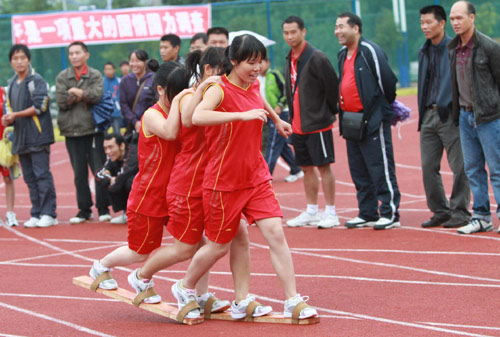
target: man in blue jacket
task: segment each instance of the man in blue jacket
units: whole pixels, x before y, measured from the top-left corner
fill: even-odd
[[[464,168],[459,129],[451,117],[452,96],[449,60],[447,45],[452,39],[445,34],[446,14],[442,6],[438,5],[424,6],[420,11],[421,17],[420,24],[426,40],[419,53],[418,90],[419,123],[422,173],[427,204],[433,215],[430,219],[421,224],[425,228],[443,225],[446,229],[464,226],[469,221],[470,215],[468,208],[470,200],[470,192],[469,185]],[[446,196],[440,172],[441,161],[444,149],[446,149],[448,163],[453,172],[453,186],[449,203]]]
[[[13,69],[16,73],[10,80],[8,86],[5,114],[2,118],[2,124],[7,125],[14,124],[14,137],[12,145],[12,153],[19,155],[24,179],[29,189],[30,198],[32,205],[30,219],[24,223],[24,227],[48,227],[57,224],[56,203],[56,196],[53,178],[50,168],[50,146],[54,141],[54,135],[49,106],[48,87],[46,81],[30,66],[31,54],[26,45],[17,44],[12,47],[9,53],[9,58]]]
[[[390,105],[395,101],[397,80],[389,65],[386,55],[378,45],[361,37],[362,23],[360,18],[352,13],[343,13],[338,15],[335,27],[335,34],[340,44],[344,46],[338,53],[339,79],[340,124],[342,127],[344,111],[363,113],[366,120],[365,136],[361,141],[346,140],[349,167],[357,192],[359,212],[358,216],[346,222],[346,227],[353,228],[372,226],[376,229],[387,229],[400,226],[398,209],[400,200],[400,194],[396,179],[390,122],[393,117],[393,112]]]

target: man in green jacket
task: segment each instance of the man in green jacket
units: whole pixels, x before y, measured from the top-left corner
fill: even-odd
[[[66,137],[66,144],[74,174],[74,180],[77,196],[77,202],[79,210],[76,216],[70,219],[70,223],[82,223],[92,218],[91,206],[93,205],[88,180],[88,165],[94,173],[103,166],[106,159],[103,147],[103,133],[97,131],[94,124],[90,106],[99,102],[103,94],[103,78],[99,71],[87,65],[87,61],[90,55],[87,46],[78,40],[69,45],[69,59],[72,66],[60,72],[56,79],[56,100],[59,107],[58,124],[61,134]],[[96,205],[99,215],[99,221],[109,221],[111,217],[108,210],[109,202],[106,189],[97,184],[95,186],[96,196]]]

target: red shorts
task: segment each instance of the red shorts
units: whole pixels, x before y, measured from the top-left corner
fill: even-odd
[[[128,234],[128,247],[139,254],[148,254],[161,246],[161,244],[163,233],[163,227],[168,223],[168,216],[162,217],[153,217],[127,210]]]
[[[280,206],[270,182],[266,181],[252,188],[236,190],[230,192],[216,191],[205,189],[203,192],[203,205],[205,216],[205,233],[208,239],[214,242],[223,244],[231,241],[237,235],[240,219],[242,218],[241,213],[245,216],[249,224],[253,223],[257,220],[283,216]]]
[[[10,171],[8,167],[0,166],[0,171],[2,176],[5,177],[10,176]]]
[[[203,203],[201,197],[188,197],[169,192],[167,192],[167,198],[169,218],[167,229],[174,238],[186,244],[195,244],[199,242],[203,233],[204,225]]]

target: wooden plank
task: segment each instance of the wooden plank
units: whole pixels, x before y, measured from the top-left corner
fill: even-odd
[[[139,308],[155,313],[173,320],[176,320],[176,317],[179,311],[177,308],[167,304],[163,302],[156,304],[140,303]],[[104,295],[127,303],[133,305],[132,302],[136,295],[136,293],[131,292],[127,290],[120,288],[113,290],[107,290],[99,288],[95,291]],[[92,277],[86,276],[81,276],[73,278],[73,283],[82,287],[89,289],[93,281]],[[204,319],[201,317],[194,319],[184,319],[182,323],[184,324],[191,325],[202,323]]]
[[[272,314],[259,317],[254,317],[252,322],[259,323],[273,323],[288,324],[292,324],[292,318],[285,318],[282,314],[272,313]],[[230,312],[224,312],[222,313],[212,313],[210,319],[215,320],[225,320],[230,321],[241,322],[245,321],[245,318],[241,319],[232,319]],[[320,322],[320,318],[318,316],[310,318],[304,319],[299,320],[299,325],[307,325],[316,324]]]

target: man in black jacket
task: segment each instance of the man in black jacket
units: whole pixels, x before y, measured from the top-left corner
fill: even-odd
[[[464,226],[468,223],[470,216],[468,209],[470,198],[469,184],[465,173],[461,146],[459,129],[451,117],[452,96],[449,60],[447,45],[452,39],[445,34],[446,14],[443,7],[439,5],[424,6],[420,11],[421,17],[420,24],[426,40],[419,53],[418,90],[419,122],[422,173],[428,208],[432,211],[433,216],[421,225],[425,228],[443,225],[446,229]],[[446,196],[440,172],[441,161],[444,149],[446,149],[448,163],[453,172],[453,186],[449,203]]]
[[[314,48],[305,40],[306,30],[302,19],[295,16],[289,16],[282,24],[284,39],[291,49],[286,62],[284,74],[285,80],[285,89],[290,115],[293,133],[292,142],[295,152],[295,161],[304,173],[304,185],[307,203],[307,209],[297,217],[287,221],[287,226],[294,227],[309,225],[315,225],[319,228],[329,228],[340,225],[335,208],[335,178],[330,164],[334,162],[334,152],[332,130],[337,110],[337,97],[338,83],[337,76],[330,62],[324,53]],[[315,166],[320,174],[326,205],[325,213],[320,217],[318,211],[318,201],[319,179],[316,172]]]
[[[364,138],[360,141],[346,140],[349,167],[357,192],[359,215],[345,223],[347,228],[356,228],[374,225],[374,229],[387,229],[400,226],[398,209],[400,200],[400,194],[396,179],[390,122],[393,117],[393,112],[390,105],[395,100],[397,80],[388,63],[386,55],[378,45],[361,37],[362,29],[362,23],[359,17],[351,13],[343,13],[338,16],[335,27],[335,34],[339,41],[344,47],[339,51],[338,60],[340,84],[339,85],[341,116],[340,122],[342,126],[344,111],[363,113],[366,120],[366,129]]]
[[[121,134],[107,134],[104,138],[103,144],[107,159],[102,169],[97,172],[96,177],[98,184],[108,189],[111,204],[114,212],[124,211],[122,214],[111,219],[110,222],[117,224],[127,223],[126,209],[128,197],[130,192],[133,180],[138,171],[137,145],[126,142]]]
[[[500,44],[482,33],[475,29],[475,8],[470,2],[458,1],[452,7],[450,13],[450,22],[457,36],[448,45],[449,52],[453,102],[452,112],[454,120],[459,123],[461,141],[465,171],[468,178],[473,196],[473,215],[468,224],[458,229],[458,233],[467,234],[493,230],[488,191],[488,174],[485,168],[487,162],[491,182],[496,201],[500,203],[500,77]],[[497,215],[500,215],[500,208],[497,206]]]

